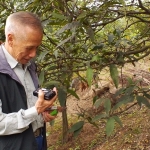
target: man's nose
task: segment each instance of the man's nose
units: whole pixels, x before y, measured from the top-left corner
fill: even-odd
[[[29,54],[29,58],[30,56],[32,58],[36,56],[36,49],[32,50]]]

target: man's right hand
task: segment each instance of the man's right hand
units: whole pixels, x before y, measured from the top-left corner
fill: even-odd
[[[39,90],[38,97],[38,99],[35,105],[36,108],[38,113],[39,114],[45,111],[45,109],[51,107],[55,101],[57,97],[57,90],[55,86],[53,89],[54,92],[55,90],[56,94],[52,99],[48,100],[44,100],[44,92],[41,90]]]

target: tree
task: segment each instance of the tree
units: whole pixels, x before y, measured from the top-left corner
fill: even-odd
[[[110,68],[110,74],[116,87],[118,87],[118,75],[119,77],[118,69],[122,67],[127,63],[133,63],[147,56],[150,52],[150,44],[149,40],[150,28],[149,24],[150,22],[150,1],[134,0],[125,1],[121,0],[88,0],[84,1],[80,0],[72,1],[74,0],[50,0],[52,1],[44,0],[26,0],[22,1],[16,0],[13,2],[0,0],[0,18],[1,22],[0,29],[0,40],[4,41],[4,25],[6,17],[11,13],[21,10],[27,10],[38,14],[42,21],[44,28],[44,38],[38,52],[39,54],[36,60],[38,64],[40,85],[50,88],[54,85],[57,86],[59,95],[59,101],[62,106],[66,106],[66,102],[68,94],[74,95],[75,97],[79,98],[75,91],[70,88],[70,83],[74,76],[78,76],[90,86],[94,73],[100,73],[103,68],[108,67]],[[108,99],[105,103],[105,115],[100,115],[98,119],[105,118],[107,121],[106,127],[107,131],[107,135],[110,135],[113,129],[114,121],[120,124],[119,116],[112,114],[117,108],[124,104],[136,101],[141,105],[143,103],[149,107],[149,103],[146,98],[149,98],[149,90],[140,88],[136,84],[131,81],[128,87],[121,88],[117,94],[123,95],[121,98],[121,102],[116,104],[112,109],[110,106],[112,102]],[[63,115],[63,143],[67,141],[68,125],[67,114],[64,110]],[[74,125],[71,131],[75,133],[79,131],[83,126],[84,122],[81,121]],[[94,124],[93,118],[88,119],[88,121]],[[94,102],[98,101],[96,98]]]

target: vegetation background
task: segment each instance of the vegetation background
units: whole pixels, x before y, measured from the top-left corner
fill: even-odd
[[[58,104],[65,108],[69,102],[71,95],[82,103],[83,94],[90,93],[91,111],[84,109],[87,103],[79,109],[77,116],[70,125],[70,116],[66,110],[62,112],[61,140],[61,144],[69,143],[71,137],[75,137],[82,133],[85,126],[88,122],[92,126],[89,128],[98,128],[103,127],[105,138],[109,138],[114,133],[116,122],[118,126],[118,129],[124,126],[120,118],[123,113],[132,109],[133,107],[140,108],[144,105],[145,112],[150,111],[145,108],[150,108],[149,99],[149,81],[147,77],[149,75],[148,60],[148,56],[150,52],[150,4],[149,0],[64,0],[16,0],[12,1],[4,0],[0,0],[0,39],[3,43],[5,41],[4,30],[5,20],[9,14],[18,11],[30,11],[37,14],[41,19],[44,29],[44,36],[43,41],[37,52],[38,54],[36,60],[38,67],[39,79],[41,87],[51,88],[55,85],[58,89]],[[141,71],[126,67],[126,65],[136,67],[137,63],[144,59],[147,62],[141,67]],[[81,95],[76,87],[72,86],[75,78],[79,79],[79,89],[83,90]],[[102,77],[107,77],[107,85],[97,83],[105,79]],[[111,90],[109,89],[116,89],[110,94],[104,94]],[[100,130],[96,130],[97,134]],[[116,131],[116,135],[120,131]],[[137,74],[139,75],[137,79]],[[88,86],[88,91],[86,91]]]

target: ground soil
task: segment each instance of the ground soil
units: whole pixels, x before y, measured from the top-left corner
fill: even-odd
[[[83,127],[83,129],[77,138],[73,138],[75,137],[70,136],[69,141],[65,144],[61,144],[62,136],[62,125],[61,114],[59,114],[55,121],[54,125],[52,127],[48,122],[47,127],[47,132],[48,150],[150,150],[150,123],[149,125],[150,119],[150,109],[149,109],[143,105],[141,108],[139,105],[135,105],[126,111],[119,116],[121,120],[123,125],[122,127],[117,124],[115,125],[115,129],[113,133],[110,137],[107,137],[105,131],[105,121],[98,121],[98,128],[87,122]],[[93,92],[92,88],[96,88],[94,86],[89,88],[88,88],[81,92],[80,89],[77,93],[81,99],[79,100],[72,96],[68,97],[67,102],[67,110],[69,125],[70,126],[78,121],[77,114],[85,110],[91,112],[97,111],[93,105]],[[123,74],[125,78],[121,80],[120,86],[126,83],[126,75],[138,79],[142,79],[142,84],[147,87],[149,86],[150,78],[149,66],[147,65],[149,61],[148,58],[137,63],[135,67],[130,64],[126,65],[123,70]],[[99,76],[98,86],[102,88],[107,86],[111,87],[109,93],[114,94],[116,91],[111,80],[107,71]],[[104,92],[105,96],[110,96]]]

